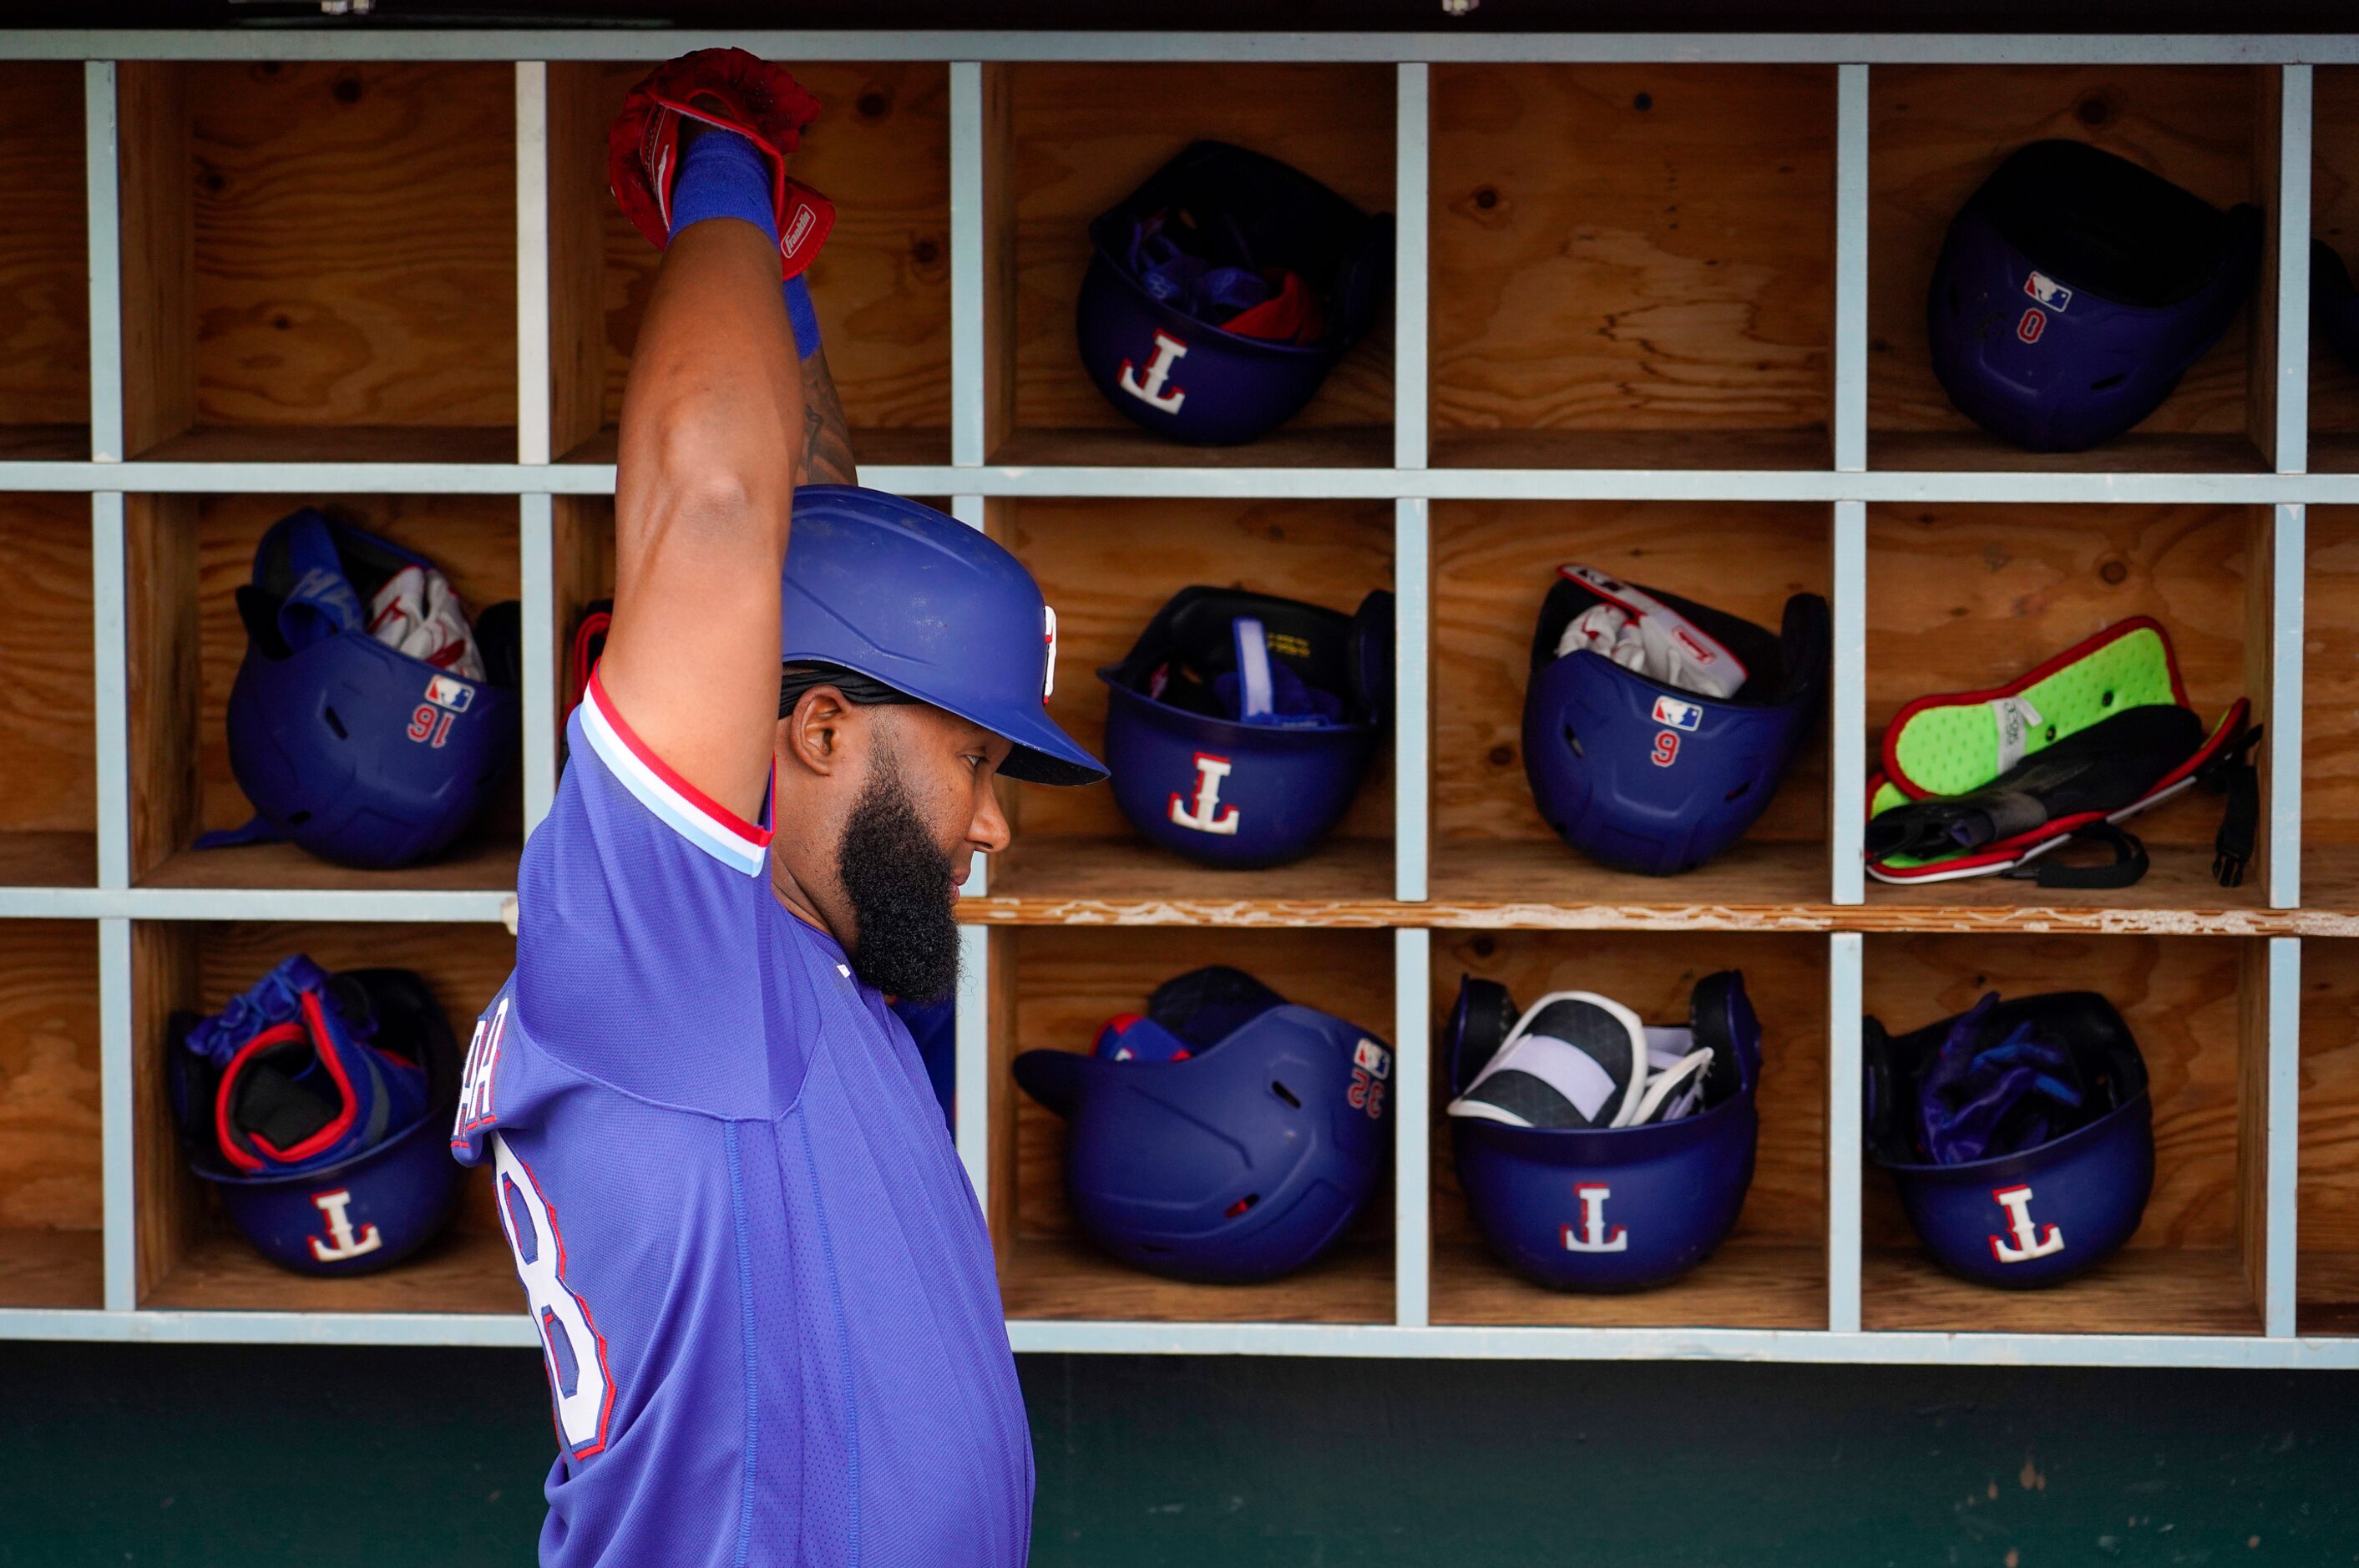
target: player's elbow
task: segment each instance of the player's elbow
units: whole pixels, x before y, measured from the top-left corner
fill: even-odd
[[[653,510],[667,528],[757,543],[785,533],[791,495],[790,479],[776,470],[776,458],[742,452],[738,443],[719,440],[690,424],[667,428],[656,444],[652,493],[658,501]]]

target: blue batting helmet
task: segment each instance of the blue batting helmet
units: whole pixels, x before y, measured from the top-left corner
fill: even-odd
[[[475,819],[505,777],[520,735],[514,614],[506,605],[486,610],[476,629],[492,678],[471,680],[375,640],[363,607],[404,567],[431,568],[424,557],[306,507],[274,525],[256,548],[252,582],[236,595],[249,641],[227,705],[227,730],[233,773],[258,814],[247,828],[209,837],[212,844],[281,837],[333,862],[374,869],[405,865],[440,852]]]
[[[1016,1058],[1015,1075],[1026,1093],[1067,1120],[1066,1184],[1076,1220],[1092,1239],[1118,1258],[1151,1272],[1200,1281],[1235,1282],[1272,1279],[1308,1265],[1338,1237],[1372,1193],[1387,1155],[1386,1107],[1392,1052],[1381,1040],[1342,1018],[1285,1000],[1242,971],[1217,965],[1182,975],[1157,988],[1144,1016],[1125,1015],[1108,1022],[1092,1054],[1037,1049]]]
[[[440,1232],[455,1203],[462,1174],[446,1148],[447,1127],[455,1108],[461,1062],[447,1018],[420,978],[406,969],[361,969],[330,975],[296,954],[211,1018],[176,1018],[168,1082],[192,1168],[216,1190],[232,1222],[264,1256],[288,1269],[316,1274],[365,1273],[399,1260]]]
[[[1301,855],[1339,820],[1351,802],[1389,713],[1394,596],[1382,589],[1369,594],[1353,616],[1287,598],[1198,585],[1177,593],[1152,620],[1122,662],[1098,671],[1109,690],[1105,745],[1117,804],[1148,839],[1212,866],[1264,866]]]
[[[1951,223],[1933,275],[1928,307],[1933,368],[1957,408],[1988,430],[2029,450],[2070,452],[2092,447],[2134,427],[2162,403],[2184,374],[2215,342],[2251,291],[2262,246],[2262,212],[2248,203],[2223,212],[2157,174],[2083,143],[2049,139],[2017,149],[1977,191]]]
[[[1734,1228],[1753,1177],[1761,1033],[1738,972],[1709,975],[1694,986],[1686,1028],[1647,1028],[1619,1005],[1584,992],[1555,993],[1519,1015],[1505,986],[1464,976],[1442,1043],[1453,1100],[1450,1107],[1457,1174],[1479,1226],[1496,1255],[1518,1273],[1545,1287],[1591,1293],[1641,1290],[1666,1284],[1701,1263]]]
[[[1526,774],[1541,816],[1570,845],[1616,869],[1664,877],[1696,868],[1736,842],[1766,809],[1815,723],[1830,659],[1831,628],[1826,600],[1806,593],[1788,599],[1777,637],[1752,623],[1658,590],[1636,588],[1587,568],[1567,566],[1544,602],[1534,641],[1522,730]],[[1713,645],[1715,663],[1742,665],[1723,671],[1732,694],[1720,698],[1654,676],[1583,645],[1560,654],[1576,622],[1600,606],[1666,618]]]
[[[1348,348],[1370,329],[1390,293],[1394,226],[1389,215],[1368,216],[1322,184],[1264,154],[1201,140],[1189,147],[1090,227],[1093,254],[1077,305],[1077,339],[1087,373],[1116,408],[1150,431],[1187,443],[1223,445],[1254,441],[1298,413]]]
[[[2139,1225],[2154,1178],[2154,1141],[2146,1067],[2127,1024],[2106,999],[2092,993],[2060,993],[2001,1001],[1989,995],[1973,1009],[1901,1036],[1890,1036],[1873,1016],[1864,1020],[1867,1143],[1873,1159],[1891,1173],[1912,1226],[1936,1261],[1969,1279],[2006,1289],[2047,1286],[2082,1273],[2125,1243]]]
[[[1000,772],[1018,780],[1049,784],[1089,784],[1105,777],[1105,768],[1064,734],[1045,711],[1055,671],[1055,618],[1031,575],[1015,557],[983,533],[922,504],[857,486],[815,485],[797,490],[782,593],[782,660],[827,662],[864,675],[975,724],[1014,743]]]

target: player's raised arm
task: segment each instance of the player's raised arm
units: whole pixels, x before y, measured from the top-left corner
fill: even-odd
[[[736,50],[703,50],[661,68],[636,88],[615,129],[613,163],[617,195],[645,233],[668,246],[638,336],[622,417],[616,504],[616,584],[613,622],[598,675],[603,691],[639,739],[676,774],[729,812],[750,821],[758,814],[767,777],[777,694],[781,578],[794,489],[807,441],[803,378],[780,289],[781,255],[791,270],[809,261],[831,219],[825,201],[784,178],[783,161],[817,107],[785,71]]]

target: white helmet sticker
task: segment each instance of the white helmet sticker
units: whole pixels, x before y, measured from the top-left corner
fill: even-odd
[[[1057,642],[1056,615],[1053,606],[1044,604],[1044,642],[1045,648],[1043,690],[1044,707],[1053,694]]]

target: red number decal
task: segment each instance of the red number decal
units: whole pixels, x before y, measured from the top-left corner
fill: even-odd
[[[2017,328],[2017,336],[2026,343],[2036,343],[2044,332],[2046,315],[2041,310],[2035,306],[2027,309]]]
[[[430,744],[432,747],[440,748],[445,746],[447,737],[456,715],[449,712],[442,712]]]
[[[1676,759],[1680,745],[1680,737],[1675,731],[1666,730],[1658,733],[1650,758],[1657,767],[1670,767]]]
[[[406,732],[408,738],[414,742],[425,742],[434,729],[438,710],[431,703],[421,703],[415,710]]]

